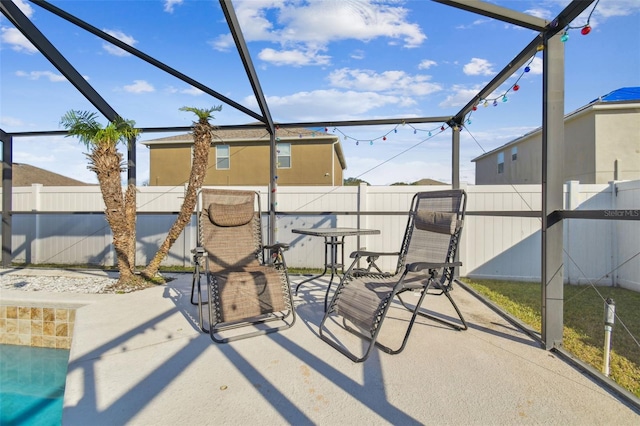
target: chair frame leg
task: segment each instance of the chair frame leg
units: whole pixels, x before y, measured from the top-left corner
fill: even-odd
[[[204,326],[203,319],[203,309],[202,305],[208,304],[208,301],[202,301],[201,282],[201,268],[200,264],[198,260],[196,260],[195,265],[192,281],[192,285],[190,299],[190,304],[198,306],[198,315],[199,327],[203,333],[207,333],[211,332]],[[197,288],[197,301],[193,301],[195,289]]]
[[[451,296],[448,290],[442,290],[442,292],[434,295],[440,295],[444,294],[447,298],[455,310],[461,323],[461,325],[435,316],[418,311],[417,314],[425,318],[435,321],[439,323],[450,327],[459,331],[463,331],[468,329],[468,326],[462,314],[457,305]],[[408,310],[413,311],[413,308],[407,305],[401,297],[399,292],[398,298],[402,305]]]

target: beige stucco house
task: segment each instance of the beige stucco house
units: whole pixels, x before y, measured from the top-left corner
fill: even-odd
[[[329,133],[301,128],[276,129],[276,137],[278,164],[277,169],[277,180],[279,185],[321,186],[343,186],[343,172],[347,166],[338,136]],[[221,129],[215,131],[209,159],[209,167],[204,184],[220,186],[268,185],[270,177],[270,138],[266,129],[247,129],[237,130]],[[183,184],[188,181],[192,155],[193,140],[191,133],[144,141],[143,142],[150,150],[150,172],[149,185],[154,186],[162,185],[171,186]]]
[[[640,87],[630,87],[616,90],[595,100],[581,108],[565,116],[564,181],[578,181],[585,184],[598,184],[616,180],[631,180],[640,179]],[[475,183],[479,185],[510,184],[541,184],[542,158],[542,130],[539,128],[500,147],[471,160],[476,163]]]

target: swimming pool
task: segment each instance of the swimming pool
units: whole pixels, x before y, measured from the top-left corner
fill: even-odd
[[[64,390],[69,354],[69,350],[0,344],[0,425],[61,425]]]

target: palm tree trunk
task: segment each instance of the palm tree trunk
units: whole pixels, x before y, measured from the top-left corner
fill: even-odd
[[[127,225],[128,245],[127,261],[130,266],[132,271],[135,271],[136,262],[136,222],[137,218],[136,213],[137,208],[136,203],[136,199],[137,191],[135,185],[129,184],[125,193],[124,201],[125,223]]]
[[[116,151],[115,146],[97,146],[88,156],[91,164],[90,169],[96,173],[105,205],[105,216],[113,234],[113,244],[116,254],[119,273],[119,282],[123,284],[135,281],[134,267],[132,255],[135,248],[135,232],[131,233],[131,226],[127,221],[127,211],[121,185],[122,155]],[[134,217],[133,226],[135,230],[135,217]],[[135,215],[135,200],[133,206]],[[132,199],[135,199],[135,191]],[[130,200],[128,205],[130,209]],[[131,198],[129,194],[127,198]]]
[[[211,132],[213,128],[207,120],[200,120],[194,127],[193,135],[194,139],[194,149],[192,166],[185,196],[181,209],[177,218],[171,227],[165,239],[152,260],[142,272],[141,275],[147,279],[153,279],[156,275],[162,261],[167,255],[171,247],[191,220],[193,212],[197,202],[197,192],[201,187],[205,179],[208,167],[209,154],[211,143]]]

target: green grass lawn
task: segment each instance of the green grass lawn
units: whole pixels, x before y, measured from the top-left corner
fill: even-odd
[[[640,293],[619,288],[564,285],[564,323],[563,342],[565,349],[581,360],[602,371],[604,355],[604,299],[610,298],[615,301],[617,318],[612,337],[610,368],[610,378],[640,398],[640,319]],[[487,280],[471,280],[462,280],[480,293],[500,306],[506,311],[539,332],[541,331],[541,294],[540,283],[514,282]]]

